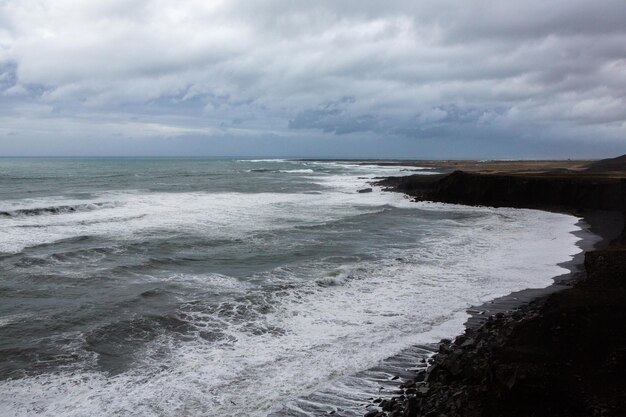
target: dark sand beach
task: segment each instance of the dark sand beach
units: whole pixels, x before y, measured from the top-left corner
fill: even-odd
[[[556,278],[554,285],[545,289],[522,291],[469,310],[472,315],[466,324],[466,331],[453,341],[443,340],[428,369],[402,385],[402,393],[390,399],[375,399],[366,416],[626,416],[626,334],[623,330],[626,317],[626,249],[624,227],[626,192],[626,156],[597,162],[581,161],[505,161],[501,162],[449,161],[436,165],[435,161],[401,161],[407,165],[428,167],[454,172],[450,174],[388,178],[379,182],[391,191],[404,192],[419,201],[423,200],[475,205],[521,207],[563,212],[581,217],[581,253],[565,266],[571,272]]]

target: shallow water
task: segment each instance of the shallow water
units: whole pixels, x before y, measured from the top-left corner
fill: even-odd
[[[460,332],[467,307],[522,288],[547,286],[563,269],[556,265],[578,252],[575,217],[530,210],[480,208],[412,202],[397,193],[356,193],[376,176],[433,173],[419,168],[365,166],[344,163],[273,160],[139,159],[0,159],[0,416],[62,415],[67,416],[130,416],[277,415],[314,412],[319,403],[303,411],[301,405],[325,392],[344,390],[347,397],[359,384],[359,372],[406,348]]]

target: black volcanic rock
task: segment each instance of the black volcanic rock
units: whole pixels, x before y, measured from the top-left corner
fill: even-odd
[[[402,192],[415,197],[419,200],[424,200],[471,205],[482,205],[498,207],[505,206],[510,207],[567,210],[581,210],[585,209],[622,211],[626,209],[626,179],[613,177],[573,174],[566,175],[548,174],[485,174],[456,171],[448,175],[427,176],[419,175],[388,178],[376,183],[390,190]]]
[[[427,382],[418,381],[403,384],[405,395],[383,401],[382,414],[390,417],[392,412],[405,416],[494,417],[590,417],[626,417],[626,332],[622,331],[626,317],[626,251],[624,247],[612,247],[605,250],[588,252],[584,261],[589,279],[579,282],[575,287],[552,295],[546,300],[540,300],[509,314],[493,316],[481,327],[476,329],[468,328],[456,343],[445,343],[428,370]],[[409,392],[408,386],[418,386]]]
[[[505,206],[535,208],[563,208],[609,210],[622,210],[624,206],[623,190],[626,186],[626,180],[616,178],[579,176],[575,175],[560,176],[540,175],[515,175],[481,174],[468,173],[457,171],[435,183],[427,197],[439,201],[474,205]]]
[[[571,173],[564,175],[554,173],[534,174],[485,174],[456,171],[450,174],[426,176],[420,175],[387,178],[377,183],[390,191],[398,191],[422,200],[471,205],[482,205],[500,207],[533,208],[567,212],[576,214],[582,210],[601,210],[622,212],[625,226],[621,235],[617,240],[626,243],[626,178],[607,175],[591,175],[583,173]]]
[[[479,328],[469,328],[453,342],[443,341],[428,370],[411,381],[401,384],[404,394],[386,401],[379,415],[473,417],[626,417],[626,245],[618,240],[605,249],[585,253],[586,279],[579,280],[574,287],[553,294],[509,313],[492,316]],[[580,214],[584,211],[586,220],[601,219],[612,227],[610,234],[602,234],[607,242],[623,230],[621,240],[626,242],[626,181],[614,175],[598,175],[589,173],[495,174],[468,173],[458,171],[446,176],[431,177],[415,176],[386,179],[378,183],[391,190],[400,191],[422,200],[475,205],[503,206],[548,209]],[[598,172],[615,171],[620,161],[626,162],[625,156],[597,166]],[[622,212],[625,224],[607,222],[608,211],[614,219],[619,220],[615,214]]]

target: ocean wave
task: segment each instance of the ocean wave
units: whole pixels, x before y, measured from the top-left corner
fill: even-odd
[[[279,163],[284,162],[289,162],[288,160],[282,159],[240,159],[242,160],[237,160],[237,162],[247,162],[254,163],[273,162]]]
[[[70,205],[63,205],[43,207],[27,208],[20,208],[9,210],[0,211],[0,217],[5,217],[9,218],[16,217],[21,217],[45,215],[53,215],[78,212],[91,211],[104,208],[113,208],[118,206],[118,204],[113,202],[97,202],[95,203],[89,203]]]
[[[250,173],[312,173],[315,171],[312,169],[288,169],[276,170],[264,168],[259,168],[261,169],[250,169],[245,171],[245,172]]]
[[[1,203],[0,210],[74,206],[88,202],[121,201],[120,207],[58,216],[47,215],[0,218],[0,251],[19,252],[10,256],[0,255],[0,267],[6,272],[0,291],[10,314],[28,313],[28,317],[8,316],[0,324],[12,351],[0,351],[0,370],[0,385],[0,416],[144,416],[265,415],[286,401],[308,394],[346,375],[354,375],[403,348],[459,334],[468,306],[518,289],[548,285],[563,269],[555,265],[576,253],[576,218],[537,211],[412,203],[401,194],[379,192],[357,194],[371,178],[384,173],[377,168],[348,167],[345,171],[332,166],[274,164],[242,165],[232,170],[272,167],[272,174],[245,175],[194,185],[195,193],[154,183],[137,190],[84,189],[85,199],[68,200],[66,190],[48,190],[57,194]],[[278,174],[277,169],[314,167],[315,174]],[[137,183],[111,183],[110,187],[138,187]]]
[[[324,277],[317,279],[316,282],[319,286],[325,287],[330,286],[340,286],[345,284],[350,277],[350,269],[345,269],[347,270],[342,270],[334,271],[328,275]]]
[[[277,172],[284,173],[312,173],[315,171],[312,169],[292,169],[290,170],[280,170]]]

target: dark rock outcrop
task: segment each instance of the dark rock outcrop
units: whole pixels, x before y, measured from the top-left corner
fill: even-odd
[[[579,280],[575,286],[535,301],[507,314],[500,313],[490,318],[480,327],[470,327],[453,342],[443,341],[425,374],[403,384],[403,393],[387,401],[378,416],[517,417],[575,417],[579,416],[626,417],[626,290],[626,244],[626,190],[626,180],[614,176],[565,173],[527,174],[482,174],[457,171],[447,176],[430,177],[418,176],[385,179],[378,184],[423,200],[474,205],[504,206],[555,210],[576,213],[585,211],[588,218],[605,216],[607,212],[623,213],[624,225],[612,223],[614,233],[605,234],[607,241],[614,238],[623,229],[621,236],[606,249],[587,252],[585,258],[586,279]],[[585,210],[599,210],[592,215]]]
[[[588,172],[626,172],[626,154],[615,158],[605,159],[589,164],[586,170]]]
[[[564,175],[554,173],[546,174],[485,174],[456,171],[450,174],[426,176],[420,175],[386,178],[376,183],[390,191],[402,192],[420,201],[424,200],[469,205],[483,205],[497,207],[531,208],[567,212],[575,214],[585,210],[600,210],[621,212],[624,219],[624,229],[617,241],[626,242],[626,178],[603,175],[570,174]]]
[[[625,210],[624,201],[626,197],[626,179],[603,176],[542,174],[544,175],[489,174],[471,173],[456,171],[446,176],[430,176],[416,175],[405,177],[389,178],[378,183],[393,190],[403,192],[421,200],[425,200],[472,205],[480,205],[551,209],[566,209]]]

